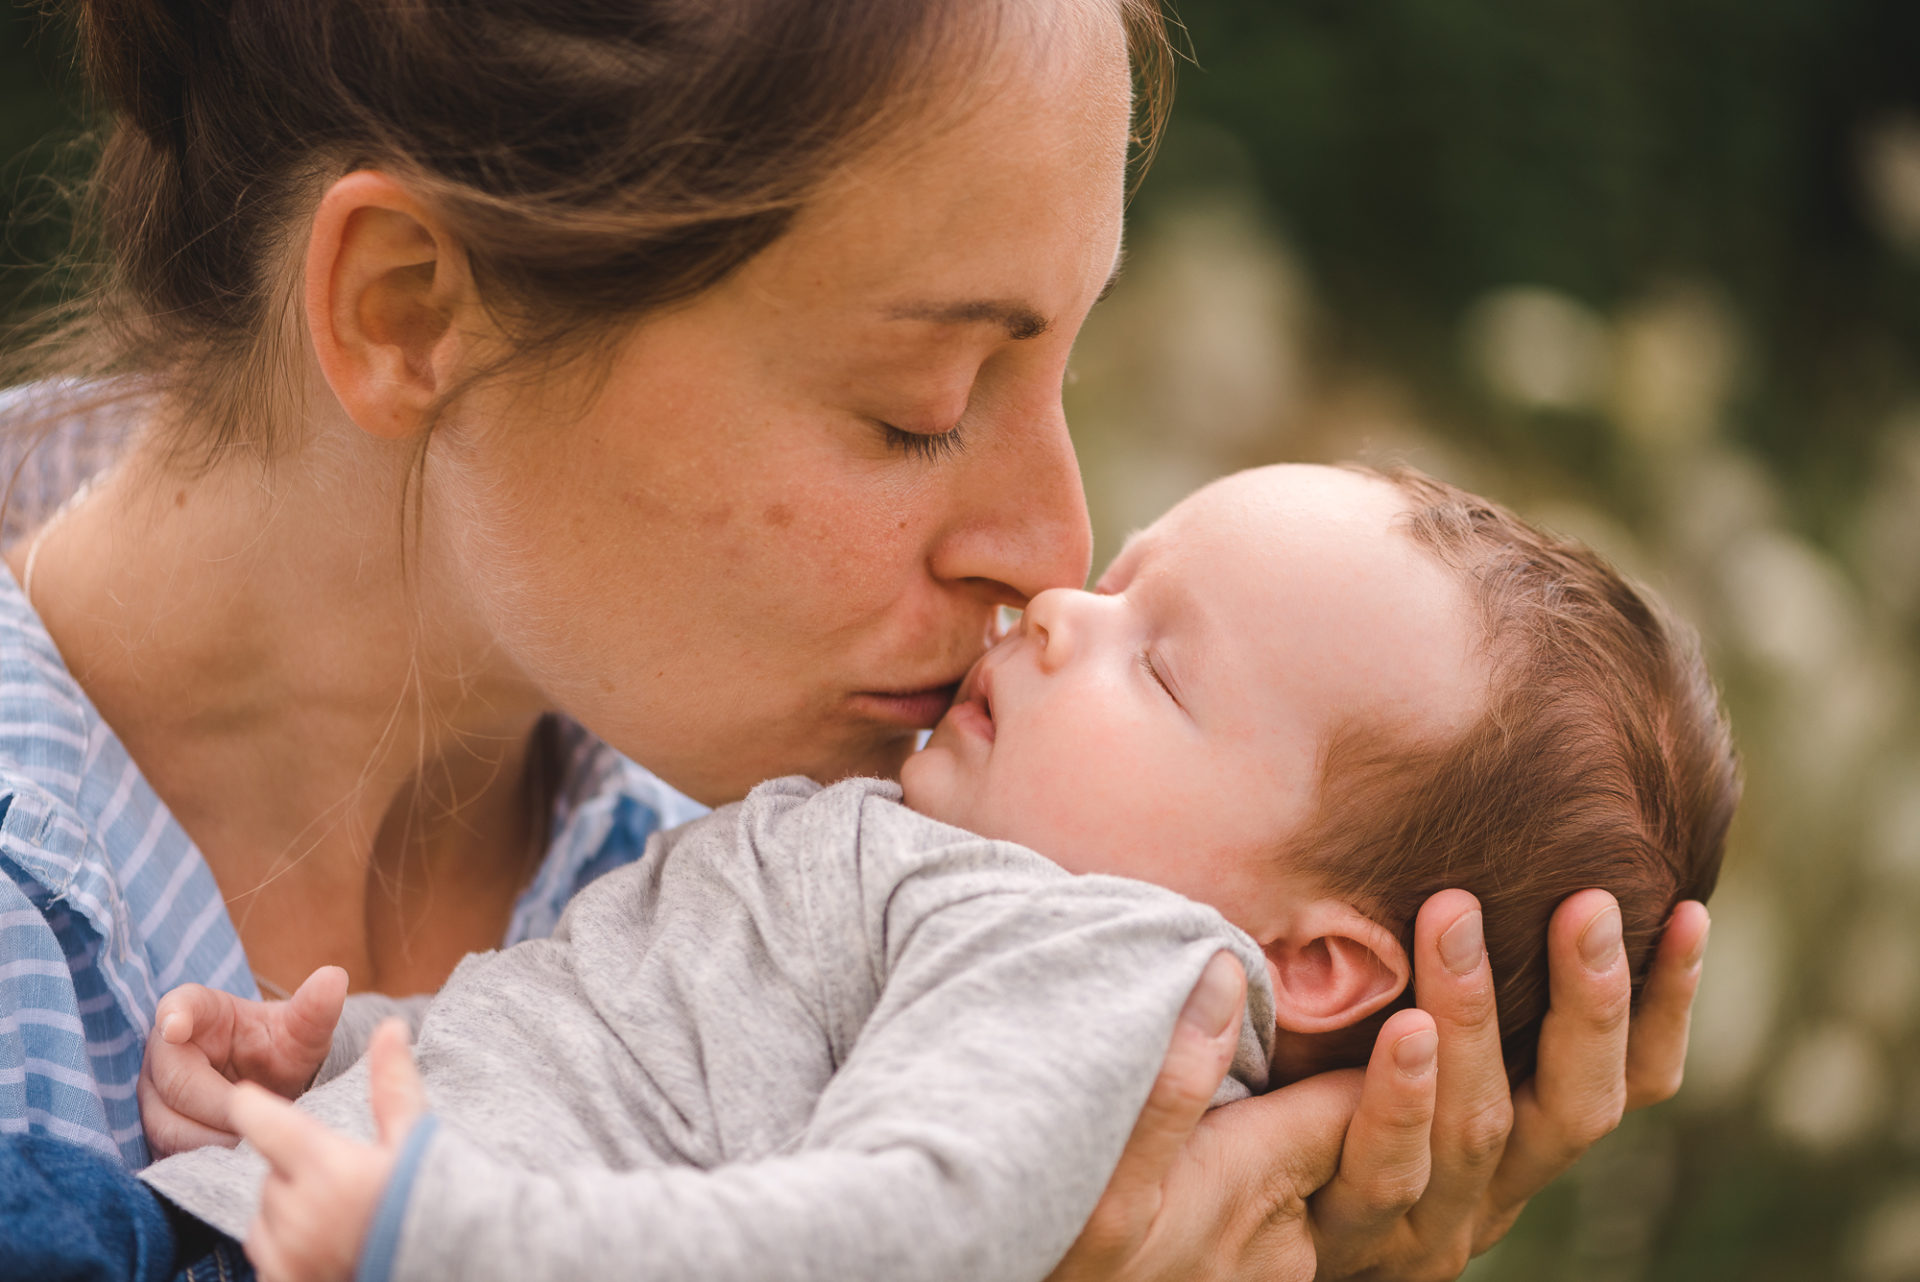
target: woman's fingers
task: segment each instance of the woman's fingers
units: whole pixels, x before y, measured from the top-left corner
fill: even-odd
[[[1535,1076],[1517,1096],[1513,1131],[1487,1199],[1488,1220],[1479,1231],[1482,1246],[1496,1239],[1526,1202],[1582,1155],[1593,1143],[1616,1127],[1625,1105],[1630,976],[1622,940],[1622,921],[1616,901],[1606,891],[1590,890],[1571,896],[1558,907],[1548,927],[1550,1007],[1542,1025]]]
[[[1168,1175],[1231,1064],[1246,987],[1244,971],[1230,953],[1220,952],[1210,960],[1182,1010],[1163,1065],[1103,1195],[1071,1251],[1051,1277],[1055,1279],[1110,1277],[1115,1262],[1129,1257],[1150,1230],[1159,1211]]]
[[[1124,1188],[1157,1193],[1182,1146],[1204,1113],[1231,1063],[1246,987],[1245,973],[1231,953],[1220,952],[1209,961],[1181,1013],[1162,1069],[1132,1133],[1108,1189]]]
[[[1435,1242],[1470,1239],[1474,1217],[1500,1159],[1512,1123],[1512,1103],[1502,1053],[1491,971],[1485,948],[1481,909],[1472,894],[1450,889],[1433,896],[1422,907],[1415,922],[1415,965],[1418,1006],[1433,1016],[1438,1034],[1435,1114],[1432,1131],[1432,1173],[1428,1190],[1414,1211],[1424,1236]]]
[[[1425,1192],[1431,1171],[1431,1128],[1434,1117],[1438,1035],[1432,1016],[1420,1009],[1397,1012],[1383,1025],[1367,1068],[1361,1097],[1346,1136],[1337,1174],[1313,1199],[1314,1224],[1337,1240],[1347,1241],[1388,1230]]]
[[[1631,1023],[1627,1051],[1626,1107],[1631,1110],[1669,1099],[1679,1090],[1687,1047],[1692,1006],[1702,971],[1710,924],[1707,908],[1697,901],[1685,901],[1676,908],[1663,935],[1641,995],[1640,1006]]]

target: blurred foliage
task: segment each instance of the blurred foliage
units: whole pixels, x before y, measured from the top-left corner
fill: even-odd
[[[1077,348],[1069,401],[1102,556],[1190,487],[1226,469],[1282,459],[1401,458],[1493,495],[1602,549],[1700,625],[1734,717],[1749,785],[1729,856],[1682,1098],[1633,1118],[1560,1181],[1469,1275],[1477,1281],[1920,1279],[1920,750],[1914,691],[1920,682],[1920,4],[1903,0],[1182,0],[1197,66],[1183,69],[1173,128],[1133,210],[1127,273]]]
[[[32,9],[11,0],[0,9],[0,230],[0,321],[20,318],[58,298],[70,277],[73,231],[71,194],[84,176],[91,153],[83,132],[81,95],[73,61],[70,31]]]
[[[1725,291],[1747,330],[1750,358],[1736,431],[1781,466],[1806,473],[1800,498],[1823,520],[1868,462],[1875,426],[1920,370],[1920,258],[1896,256],[1874,230],[1855,162],[1877,120],[1920,109],[1920,6],[1909,0],[1352,0],[1191,0],[1178,4],[1201,68],[1184,76],[1176,113],[1185,128],[1219,125],[1240,143],[1249,178],[1305,254],[1346,347],[1419,374],[1426,394],[1461,396],[1438,335],[1483,291],[1517,281],[1548,286],[1607,310],[1672,275],[1705,276]],[[1563,423],[1545,439],[1572,462],[1606,461],[1605,437],[1590,424]],[[1176,137],[1149,196],[1207,177],[1204,150],[1188,166]],[[1494,443],[1526,446],[1535,426],[1479,408],[1473,418]]]
[[[1190,488],[1222,470],[1285,458],[1400,457],[1487,492],[1600,547],[1698,622],[1727,691],[1748,773],[1681,1099],[1634,1117],[1549,1191],[1470,1275],[1478,1282],[1920,1280],[1920,496],[1920,0],[1181,0],[1198,66],[1184,68],[1172,133],[1133,210],[1127,276],[1088,323],[1068,397],[1102,555]],[[63,287],[48,265],[67,237],[59,190],[83,170],[80,105],[66,37],[17,6],[0,12],[1,314],[15,314]]]

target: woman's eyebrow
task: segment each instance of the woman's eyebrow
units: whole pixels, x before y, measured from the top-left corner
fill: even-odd
[[[945,302],[916,302],[893,306],[887,313],[890,319],[923,321],[951,325],[990,323],[1000,325],[1011,340],[1020,341],[1039,337],[1051,329],[1053,323],[1029,304],[1011,300],[980,299]]]
[[[976,299],[938,302],[910,302],[893,306],[886,312],[890,319],[919,321],[952,325],[989,323],[1001,326],[1012,340],[1021,341],[1038,337],[1052,330],[1052,321],[1029,304],[1018,300],[994,299]],[[1120,278],[1123,255],[1117,255],[1114,267],[1095,300],[1096,304],[1110,294]]]

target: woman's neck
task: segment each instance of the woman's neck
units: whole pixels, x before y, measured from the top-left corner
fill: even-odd
[[[17,576],[32,552],[32,598],[69,668],[213,868],[256,972],[289,989],[317,964],[345,964],[359,986],[404,993],[434,987],[463,952],[495,944],[544,837],[543,764],[529,753],[543,704],[418,559],[411,574],[403,557],[401,491],[409,460],[403,448],[362,437],[269,469],[247,460],[189,478],[138,451],[42,531],[8,553]]]

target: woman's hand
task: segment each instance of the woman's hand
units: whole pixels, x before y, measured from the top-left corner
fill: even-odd
[[[348,976],[340,967],[316,969],[288,1000],[255,1002],[192,983],[173,989],[160,1000],[137,1087],[144,1131],[154,1159],[207,1145],[234,1146],[241,1139],[229,1115],[237,1082],[253,1082],[289,1100],[303,1092],[325,1061],[346,996]]]
[[[1424,905],[1415,931],[1416,992],[1422,1009],[1398,1013],[1384,1025],[1362,1084],[1355,1073],[1328,1074],[1207,1114],[1204,1109],[1231,1053],[1220,1048],[1240,993],[1237,967],[1209,968],[1183,1016],[1159,1081],[1100,1205],[1054,1277],[1059,1282],[1203,1278],[1303,1282],[1310,1278],[1449,1279],[1506,1232],[1529,1199],[1616,1125],[1623,1110],[1668,1099],[1678,1088],[1708,922],[1703,905],[1683,903],[1667,926],[1636,1015],[1628,1022],[1629,978],[1612,898],[1596,890],[1573,896],[1556,911],[1548,933],[1553,993],[1533,1081],[1508,1095],[1476,901],[1451,890]]]
[[[247,1232],[243,1248],[263,1282],[349,1282],[407,1133],[427,1110],[424,1089],[408,1047],[405,1025],[392,1018],[377,1028],[370,1042],[370,1098],[378,1138],[371,1145],[340,1134],[263,1090],[235,1086],[231,1113],[239,1130],[269,1163],[270,1172],[262,1190],[258,1212]]]

